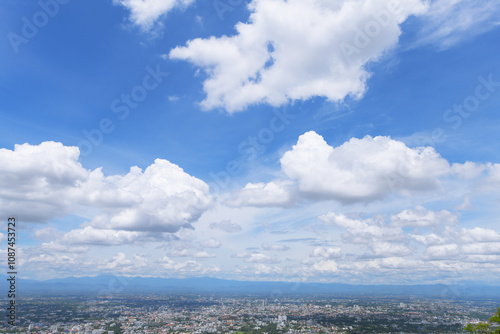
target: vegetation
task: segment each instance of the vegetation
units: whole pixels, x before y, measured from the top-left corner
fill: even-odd
[[[500,307],[499,307],[495,315],[491,317],[490,317],[489,321],[490,323],[479,323],[475,325],[471,324],[468,324],[465,328],[465,330],[471,333],[478,334],[489,333],[500,334],[500,327],[496,328],[493,332],[490,322],[491,323],[496,323],[500,325]]]

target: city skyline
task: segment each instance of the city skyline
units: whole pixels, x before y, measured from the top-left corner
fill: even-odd
[[[456,284],[467,282],[498,285],[500,254],[499,204],[500,198],[500,134],[498,130],[500,101],[499,28],[500,3],[493,0],[475,1],[281,0],[226,1],[164,0],[87,2],[64,0],[43,0],[31,3],[7,2],[0,5],[0,27],[5,34],[0,43],[0,213],[4,226],[0,236],[3,262],[7,264],[7,217],[17,218],[17,271],[21,278],[42,279],[107,275],[177,278],[208,277],[236,280],[323,282],[358,284]]]

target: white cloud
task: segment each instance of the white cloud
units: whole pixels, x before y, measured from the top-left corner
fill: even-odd
[[[48,228],[44,228],[36,230],[33,234],[33,236],[37,239],[45,241],[49,241],[60,237],[60,233],[54,228],[52,227],[46,227]]]
[[[385,242],[375,242],[370,245],[370,253],[366,254],[365,253],[365,257],[378,257],[383,258],[400,257],[404,257],[409,255],[413,253],[411,249],[405,245],[392,242]]]
[[[234,36],[213,37],[188,41],[186,46],[174,48],[169,54],[170,58],[185,60],[205,70],[209,76],[204,83],[206,99],[200,103],[204,109],[223,107],[229,112],[239,111],[254,103],[266,103],[277,106],[296,100],[306,100],[315,96],[325,97],[332,101],[341,101],[347,96],[358,98],[363,95],[369,75],[364,66],[369,62],[377,60],[388,50],[396,45],[401,34],[400,25],[409,15],[425,12],[426,6],[419,0],[409,0],[389,3],[381,0],[330,1],[324,0],[252,0],[248,6],[251,12],[250,18],[247,23],[238,23],[235,28],[237,32]]]
[[[469,186],[472,194],[491,192],[497,192],[500,185],[500,164],[496,163],[477,163],[468,161],[462,164],[454,163],[451,167],[452,171],[452,175],[461,180],[465,180]],[[471,209],[471,195],[465,197],[464,203],[463,203],[456,208],[463,210]]]
[[[227,221],[215,222],[210,224],[209,227],[211,229],[216,229],[221,230],[227,233],[236,233],[242,231],[242,227],[239,224],[233,223],[229,220],[225,220]]]
[[[350,219],[341,214],[336,214],[330,211],[328,214],[318,217],[326,223],[346,228],[347,232],[348,233],[342,234],[342,240],[347,243],[361,244],[368,245],[373,245],[377,242],[400,242],[406,239],[406,237],[401,228],[397,227],[388,226],[382,221],[378,219],[371,219],[373,218],[362,220]]]
[[[262,247],[264,250],[273,251],[284,251],[289,250],[289,247],[285,245],[269,245],[268,243],[264,243],[263,242]]]
[[[166,160],[158,159],[143,171],[137,167],[132,167],[126,175],[104,175],[101,169],[85,170],[79,162],[79,151],[77,147],[67,147],[55,142],[44,142],[39,145],[16,145],[14,150],[0,149],[0,214],[4,216],[21,215],[23,222],[46,222],[56,218],[78,213],[92,217],[89,224],[95,229],[74,230],[65,236],[70,242],[79,242],[86,239],[89,244],[95,238],[96,242],[108,243],[115,238],[110,230],[169,232],[175,232],[184,227],[190,227],[212,203],[208,185],[202,181],[185,173],[182,169]],[[35,232],[35,237],[42,238],[47,237],[47,231],[40,230]]]
[[[472,179],[478,178],[484,172],[488,169],[488,166],[484,164],[476,163],[468,161],[463,164],[456,163],[452,165],[452,169],[453,173],[459,177],[467,180]]]
[[[253,253],[248,256],[245,261],[247,262],[258,263],[277,263],[281,262],[277,259],[261,253]]]
[[[233,198],[227,201],[228,205],[237,207],[242,206],[253,206],[257,207],[278,206],[289,206],[296,202],[296,197],[292,189],[289,188],[293,185],[289,182],[275,181],[276,182],[262,183],[249,183],[241,190],[237,193],[233,194]]]
[[[215,254],[211,254],[205,251],[201,251],[196,253],[192,256],[195,258],[215,258],[216,256]]]
[[[170,256],[175,257],[190,257],[191,255],[191,254],[187,249],[183,249],[181,250],[176,250],[170,253]]]
[[[471,196],[466,196],[465,195],[464,200],[462,203],[458,205],[453,208],[455,210],[465,211],[474,209],[474,207],[472,203],[471,202]]]
[[[65,234],[60,240],[60,242],[75,245],[120,245],[133,243],[142,235],[138,232],[108,230],[102,229],[98,229],[88,226],[82,229],[75,229]]]
[[[163,269],[166,270],[173,271],[177,274],[188,274],[192,275],[203,274],[220,271],[220,269],[216,266],[204,267],[199,263],[197,261],[191,260],[184,262],[177,263],[165,256],[157,261]]]
[[[385,224],[382,217],[378,217],[367,219],[351,219],[343,215],[330,212],[318,218],[327,224],[345,228],[347,232],[341,235],[342,241],[346,244],[352,244],[361,245],[367,252],[362,255],[363,258],[380,258],[406,256],[412,254],[413,250],[406,245],[408,238],[400,227],[396,227]],[[319,255],[324,253],[320,248],[314,251]],[[340,256],[340,250],[338,252]]]
[[[129,173],[123,176],[111,176],[105,177],[99,169],[93,172],[85,190],[90,195],[92,204],[106,203],[106,207],[102,209],[103,213],[92,220],[91,225],[97,228],[118,229],[136,231],[176,232],[182,227],[188,227],[212,204],[208,186],[202,181],[185,173],[182,169],[166,160],[156,159],[154,163],[143,172],[139,167],[132,167]]]
[[[67,147],[55,142],[44,142],[39,145],[15,145],[14,150],[0,149],[0,215],[5,217],[22,214],[23,222],[46,222],[57,217],[63,217],[71,212],[71,211],[82,198],[79,185],[88,179],[88,173],[78,161],[79,151],[77,147]]]
[[[65,245],[58,242],[50,241],[52,242],[47,243],[43,243],[40,248],[42,252],[74,253],[84,253],[88,251],[90,247],[86,246],[79,246]]]
[[[221,242],[217,240],[213,239],[208,239],[210,240],[205,240],[201,242],[201,244],[203,247],[212,248],[219,248],[221,246]]]
[[[493,230],[479,227],[477,227],[470,229],[464,229],[466,228],[461,229],[461,233],[460,240],[465,243],[488,242],[500,242],[500,233]]]
[[[410,234],[409,237],[425,245],[431,246],[440,244],[444,244],[446,241],[446,239],[435,234],[420,235],[416,234]]]
[[[391,225],[401,227],[430,227],[439,226],[454,225],[458,224],[458,216],[446,210],[443,210],[439,212],[428,210],[421,206],[417,206],[412,210],[405,210],[395,215],[391,215]]]
[[[437,260],[450,259],[454,259],[460,256],[461,254],[459,245],[455,244],[448,244],[444,245],[429,246],[425,253],[423,257],[427,260]]]
[[[338,258],[340,257],[342,252],[340,248],[336,247],[337,248],[325,247],[319,247],[315,248],[310,256],[313,257],[322,257],[326,259],[331,259]]]
[[[450,165],[431,147],[409,149],[404,143],[383,136],[373,137],[367,136],[361,139],[353,138],[341,146],[335,147],[328,145],[322,137],[315,132],[311,131],[300,136],[296,145],[284,154],[280,160],[282,171],[288,179],[277,180],[267,183],[249,184],[237,194],[233,204],[244,206],[288,206],[299,198],[319,200],[335,200],[345,203],[368,202],[381,198],[396,191],[404,195],[440,189],[440,177],[450,174]]]
[[[472,243],[463,245],[462,248],[463,252],[467,254],[486,255],[500,255],[500,242],[486,242],[484,243]]]
[[[149,267],[148,258],[142,255],[136,254],[129,257],[123,252],[119,252],[110,259],[102,260],[92,260],[84,265],[87,266],[92,267],[92,271],[96,269],[100,271],[109,272],[116,274],[125,275],[137,275],[138,272],[145,272]]]
[[[131,13],[130,18],[133,23],[140,26],[144,29],[148,29],[163,15],[175,8],[185,8],[196,0],[113,0],[113,3],[117,5],[121,5],[127,8]]]
[[[53,253],[51,254],[40,254],[29,258],[25,263],[32,264],[48,264],[53,267],[56,266],[75,265],[75,260],[72,256]]]
[[[500,15],[500,3],[496,0],[484,0],[480,1],[470,0],[432,0],[429,9],[425,15],[421,16],[422,23],[422,27],[417,45],[430,44],[436,45],[441,49],[446,49],[459,42],[495,28],[498,23],[498,18]]]
[[[336,262],[332,260],[327,260],[325,261],[320,261],[320,262],[313,265],[313,269],[320,272],[325,273],[332,272],[336,272],[338,271],[338,267]]]
[[[345,202],[369,201],[380,198],[393,191],[410,192],[436,189],[439,184],[438,178],[449,173],[449,163],[430,147],[410,149],[401,142],[380,136],[374,138],[367,136],[361,139],[354,138],[340,146],[336,147],[329,146],[321,136],[312,131],[299,137],[298,143],[294,145],[292,150],[285,153],[281,159],[282,170],[289,178],[297,181],[299,189],[302,193],[314,198],[321,198],[334,199]]]
[[[273,267],[267,266],[263,264],[258,264],[251,268],[250,270],[252,274],[257,275],[277,275],[282,273],[282,272],[281,268],[277,267]]]
[[[246,252],[241,253],[233,254],[232,257],[237,258],[249,258],[250,256],[251,255]]]

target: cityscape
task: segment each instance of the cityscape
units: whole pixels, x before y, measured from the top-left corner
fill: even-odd
[[[263,333],[274,334],[313,333],[463,333],[466,325],[486,322],[495,313],[500,300],[477,299],[473,300],[414,297],[346,297],[338,298],[330,296],[302,297],[275,297],[252,295],[163,295],[116,294],[97,298],[93,296],[66,296],[54,297],[42,296],[23,298],[20,303],[19,325],[14,329],[3,326],[2,333],[56,333],[117,334],[190,333],[194,334],[209,333]]]

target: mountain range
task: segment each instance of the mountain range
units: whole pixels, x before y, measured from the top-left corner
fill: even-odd
[[[91,294],[106,295],[120,293],[147,293],[170,294],[257,294],[270,297],[288,296],[297,295],[302,296],[306,295],[367,296],[417,296],[438,297],[448,299],[470,298],[474,297],[483,298],[487,297],[500,298],[500,286],[473,284],[458,284],[454,285],[438,284],[403,285],[357,285],[337,283],[309,283],[287,282],[241,281],[220,279],[207,277],[189,278],[182,279],[168,278],[129,277],[106,275],[91,277],[72,277],[42,281],[29,279],[17,279],[17,290],[20,295],[39,294],[55,295],[60,294]],[[6,282],[7,276],[3,275],[2,281]]]

